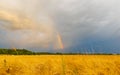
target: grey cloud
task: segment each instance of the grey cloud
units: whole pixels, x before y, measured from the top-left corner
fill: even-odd
[[[99,35],[103,37],[112,37],[112,35],[118,36],[120,25],[119,26],[120,22],[119,21],[120,17],[119,13],[120,11],[119,9],[120,5],[120,1],[118,0],[53,0],[45,4],[46,11],[47,11],[52,15],[53,15],[55,23],[56,23],[56,27],[61,33],[63,37],[64,41],[65,41],[70,44],[71,43],[73,43],[76,38],[79,39],[81,39],[85,37],[85,36],[92,35],[94,34]],[[49,0],[45,0],[47,1]]]
[[[13,1],[12,4],[8,0],[0,0],[4,3],[5,1],[9,4],[10,3],[10,7],[6,7],[10,9],[8,10],[12,10],[18,13],[22,13],[28,17],[32,18],[38,23],[42,21],[44,23],[51,24],[51,26],[46,26],[44,27],[49,29],[49,27],[53,26],[57,32],[58,31],[62,36],[63,40],[65,46],[68,47],[76,40],[79,39],[81,39],[90,35],[94,35],[95,34],[104,37],[108,37],[113,35],[116,36],[120,36],[119,34],[120,30],[120,21],[119,23],[120,15],[120,11],[119,9],[120,5],[120,1],[118,0],[34,0],[36,1],[31,0],[27,0],[23,1],[19,0]],[[35,41],[37,46],[39,44],[40,44],[39,42]],[[3,4],[3,8],[6,8],[4,7],[7,5]],[[33,36],[37,35],[39,34],[36,34]],[[23,32],[20,33],[23,34]],[[13,7],[16,6],[15,8]],[[55,37],[50,37],[53,38]],[[31,40],[34,38],[30,39]]]

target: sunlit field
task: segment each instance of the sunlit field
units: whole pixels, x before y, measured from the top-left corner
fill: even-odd
[[[120,56],[118,55],[39,55],[23,56],[19,56],[1,55],[0,58],[0,75],[120,75]]]

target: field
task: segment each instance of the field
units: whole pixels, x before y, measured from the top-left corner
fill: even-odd
[[[0,58],[0,75],[120,75],[120,56],[118,55],[36,55],[30,56],[26,55],[22,56],[23,55],[19,56],[1,55]]]

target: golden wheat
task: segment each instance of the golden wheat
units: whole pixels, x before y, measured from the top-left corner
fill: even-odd
[[[0,56],[0,75],[120,75],[120,56],[118,55],[37,55],[31,56],[18,56],[2,55],[4,56]]]

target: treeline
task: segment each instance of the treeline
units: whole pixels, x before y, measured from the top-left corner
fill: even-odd
[[[49,55],[60,54],[62,53],[57,53],[43,52],[35,52],[25,49],[2,49],[1,47],[0,51],[0,55],[43,55],[48,54]]]
[[[0,49],[0,55],[118,55],[120,54],[112,53],[63,53],[55,52],[57,53],[44,52],[33,52],[29,50],[25,49]]]
[[[4,54],[7,55],[5,54],[10,55],[30,55],[34,54],[34,52],[24,49],[0,49],[0,54],[2,54],[2,55]]]

